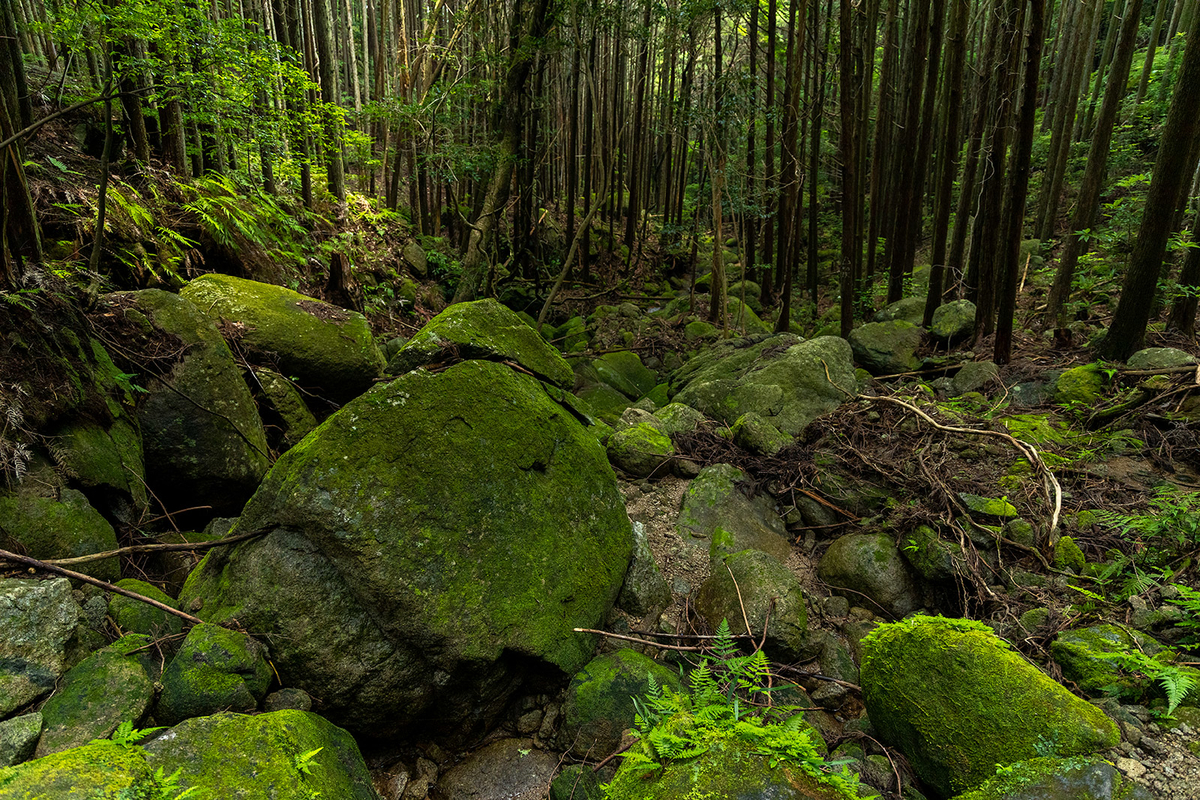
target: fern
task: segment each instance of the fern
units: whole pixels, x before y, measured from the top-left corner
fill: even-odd
[[[1172,663],[1177,655],[1173,650],[1164,649],[1152,657],[1140,651],[1130,651],[1098,654],[1099,658],[1134,676],[1140,675],[1150,681],[1160,684],[1167,698],[1167,708],[1164,715],[1170,717],[1181,703],[1200,683],[1200,673],[1193,669]]]

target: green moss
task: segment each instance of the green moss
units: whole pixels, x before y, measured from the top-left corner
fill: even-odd
[[[1088,364],[1066,370],[1055,383],[1053,392],[1055,400],[1062,404],[1085,407],[1090,411],[1102,395],[1105,384],[1105,374],[1098,364]]]
[[[652,424],[643,422],[617,431],[609,437],[607,447],[610,460],[623,471],[638,477],[645,477],[661,472],[660,468],[671,459],[675,451],[670,438],[655,428]]]
[[[1005,417],[1002,421],[1011,435],[1020,440],[1035,445],[1041,445],[1052,444],[1061,445],[1066,443],[1068,438],[1067,426],[1060,422],[1053,421],[1043,414],[1021,414]]]
[[[991,518],[1009,518],[1017,516],[1017,509],[1004,498],[987,498],[967,493],[960,492],[958,496],[972,516]]]
[[[1126,675],[1112,662],[1101,657],[1105,654],[1141,651],[1151,656],[1162,648],[1151,638],[1115,625],[1103,624],[1061,632],[1051,645],[1051,655],[1062,669],[1065,678],[1075,683],[1083,693],[1095,697],[1113,693],[1128,700],[1138,700],[1144,692],[1144,685],[1134,677]]]
[[[265,648],[244,634],[211,624],[201,624],[192,628],[175,657],[163,673],[161,682],[163,686],[155,716],[163,722],[177,722],[186,718],[208,714],[225,709],[252,710],[264,696],[273,676],[265,657]]]
[[[1053,563],[1057,568],[1082,573],[1086,565],[1086,559],[1084,554],[1071,536],[1061,536],[1054,546],[1054,556]]]
[[[0,497],[0,543],[6,549],[22,552],[32,557],[45,560],[74,557],[115,550],[118,546],[115,532],[109,523],[89,503],[85,495],[73,489],[61,489],[57,499],[40,495],[28,483],[15,494]],[[119,579],[119,566],[114,558],[78,566],[79,571],[104,580],[113,581]]]
[[[1099,709],[1074,696],[1030,664],[981,623],[916,615],[896,624],[881,625],[865,637],[861,673],[864,698],[872,723],[888,743],[898,747],[909,757],[918,775],[946,797],[975,787],[992,775],[997,764],[1006,765],[1038,756],[1068,756],[1088,754],[1115,746],[1120,737],[1117,728]]]
[[[131,720],[136,724],[142,719],[153,697],[154,687],[145,670],[137,660],[107,649],[93,654],[66,673],[58,690],[42,707],[44,729],[37,751],[38,757],[86,744],[94,739],[108,737],[122,721]]]
[[[109,601],[109,612],[117,626],[124,631],[155,636],[177,634],[181,632],[183,622],[180,618],[138,600],[114,594]],[[174,608],[178,608],[175,600],[153,585],[137,579],[127,579],[117,582],[117,586]]]
[[[996,775],[974,790],[958,796],[955,800],[1094,800],[1122,800],[1126,798],[1147,796],[1137,791],[1137,784],[1124,778],[1113,765],[1099,758],[1047,758],[1027,760],[1001,768]]]
[[[0,800],[27,800],[31,798],[53,798],[59,800],[129,800],[153,797],[154,783],[152,770],[140,748],[124,747],[112,742],[101,741],[0,770]]]

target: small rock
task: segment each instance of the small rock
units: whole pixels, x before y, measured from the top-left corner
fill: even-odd
[[[264,710],[268,712],[290,709],[304,711],[310,711],[312,707],[312,698],[304,690],[296,688],[284,688],[268,695],[264,702]]]
[[[1140,778],[1147,772],[1146,767],[1141,763],[1135,760],[1128,758],[1116,758],[1115,764],[1119,770],[1131,778]]]
[[[0,722],[0,768],[16,765],[29,759],[33,756],[42,729],[43,719],[41,713],[36,712],[19,716]]]

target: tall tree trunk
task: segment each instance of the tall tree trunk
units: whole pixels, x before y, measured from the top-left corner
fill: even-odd
[[[1142,72],[1134,102],[1136,107],[1144,98],[1147,90],[1164,21],[1166,8],[1170,4],[1170,0],[1157,0],[1157,6],[1155,16],[1152,25]],[[1178,5],[1184,0],[1176,0]]]
[[[840,268],[841,313],[840,334],[847,339],[853,327],[855,301],[862,255],[861,242],[856,234],[859,228],[858,216],[862,208],[862,199],[857,193],[859,156],[857,150],[857,126],[856,113],[858,106],[857,94],[861,81],[855,70],[857,41],[853,19],[854,7],[853,0],[839,0],[840,77],[839,108],[841,122],[840,149],[842,172],[842,222]]]
[[[338,100],[337,81],[337,68],[329,0],[312,0],[315,47],[319,61],[318,68],[323,103],[336,104]],[[326,109],[324,113],[326,134],[325,153],[329,190],[341,205],[346,199],[345,177],[342,146],[342,125],[341,116]]]

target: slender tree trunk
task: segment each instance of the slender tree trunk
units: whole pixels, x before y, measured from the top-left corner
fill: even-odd
[[[1164,22],[1166,8],[1170,4],[1170,0],[1157,0],[1157,8],[1152,26],[1141,76],[1134,103],[1138,106],[1144,98],[1146,94]],[[1181,4],[1184,0],[1176,0],[1176,4]]]
[[[319,62],[318,67],[323,103],[336,104],[338,99],[336,63],[329,0],[312,0],[314,39]],[[342,146],[342,126],[340,116],[325,110],[323,114],[326,120],[325,129],[326,136],[325,153],[329,190],[341,205],[346,199],[345,177]]]
[[[1193,247],[1188,250],[1179,280],[1179,286],[1190,291],[1179,296],[1171,308],[1168,323],[1168,327],[1190,337],[1195,335],[1195,326],[1200,286],[1200,247]],[[1198,211],[1192,223],[1192,241],[1200,241],[1200,211]]]

